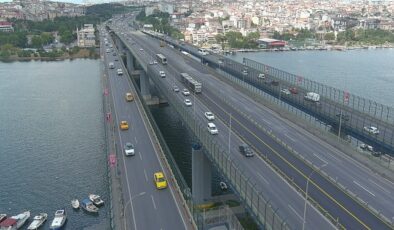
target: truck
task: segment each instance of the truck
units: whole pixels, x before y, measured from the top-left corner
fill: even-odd
[[[197,93],[201,93],[202,91],[202,84],[191,77],[189,74],[185,73],[182,73],[180,74],[182,82],[190,89],[194,92]]]
[[[304,97],[304,99],[310,101],[315,102],[319,102],[320,100],[320,95],[314,92],[307,92],[307,93]]]
[[[160,41],[160,47],[165,47],[165,42],[164,41]]]

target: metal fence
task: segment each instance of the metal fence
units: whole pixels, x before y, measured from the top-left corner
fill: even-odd
[[[190,108],[184,106],[184,105],[172,92],[172,88],[168,85],[166,85],[159,81],[160,77],[157,71],[152,70],[151,66],[148,66],[148,74],[162,95],[166,97],[173,107],[180,115],[188,126],[200,141],[207,151],[207,155],[228,180],[235,191],[246,205],[260,225],[264,226],[268,229],[289,229],[289,227],[283,219],[277,214],[278,210],[273,207],[268,198],[264,197],[263,193],[259,191],[246,174],[241,170],[236,162],[227,153],[220,144],[213,140],[210,134],[206,131],[206,127],[199,121],[195,119]],[[193,215],[198,214],[194,217],[199,227],[199,212],[193,212]],[[191,210],[194,210],[193,206],[190,206]],[[193,205],[193,203],[188,204]]]

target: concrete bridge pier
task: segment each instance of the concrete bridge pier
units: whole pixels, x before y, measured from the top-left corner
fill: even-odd
[[[140,71],[140,85],[141,93],[144,99],[147,101],[151,100],[152,96],[151,95],[150,89],[149,78],[147,74],[143,71]]]
[[[126,50],[126,66],[129,73],[133,73],[132,72],[134,69],[134,58],[130,51],[128,50]]]
[[[211,168],[211,163],[207,156],[203,153],[201,145],[195,142],[192,147],[192,196],[194,201],[197,205],[205,202],[210,200],[212,195],[211,191],[211,179],[212,175]]]

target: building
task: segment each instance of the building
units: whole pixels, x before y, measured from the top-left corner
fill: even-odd
[[[287,42],[274,39],[268,38],[264,38],[262,39],[258,39],[257,41],[259,48],[267,49],[276,48],[281,48],[285,46]]]
[[[0,21],[0,32],[14,32],[14,27],[13,29],[12,23],[4,21]]]
[[[95,30],[93,24],[84,24],[84,27],[79,30],[77,29],[77,43],[79,47],[95,47],[95,33],[94,35]]]

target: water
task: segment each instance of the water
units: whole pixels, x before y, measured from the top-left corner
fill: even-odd
[[[79,59],[74,61],[44,62],[24,62],[0,63],[0,178],[0,213],[6,213],[10,216],[17,214],[25,210],[30,210],[33,217],[40,212],[46,212],[49,216],[44,229],[48,229],[55,211],[60,208],[66,208],[68,219],[66,229],[81,229],[101,223],[109,224],[108,204],[100,210],[98,217],[90,215],[81,210],[77,212],[72,210],[70,202],[74,198],[83,199],[90,193],[101,194],[106,202],[109,198],[106,171],[105,142],[103,120],[101,83],[100,78],[100,62],[96,60],[87,60]]]
[[[389,106],[394,107],[394,100],[391,99],[394,97],[394,49],[378,49],[374,50],[360,50],[338,51],[318,51],[276,52],[242,53],[238,53],[229,57],[241,62],[243,57],[251,59],[286,71],[333,87],[351,92],[352,94],[361,96]]]

